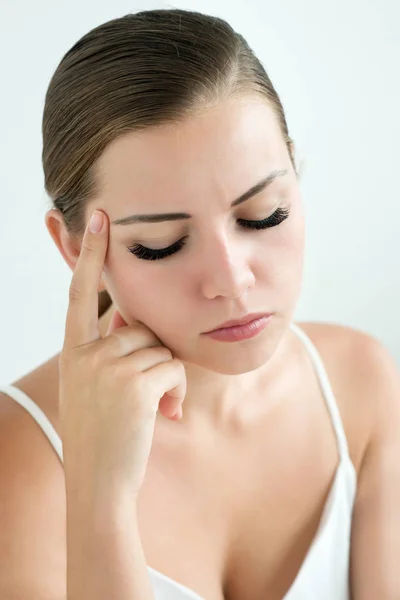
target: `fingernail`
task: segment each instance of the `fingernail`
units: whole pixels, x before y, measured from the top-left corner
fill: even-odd
[[[89,226],[89,230],[93,233],[98,233],[101,231],[103,223],[103,213],[99,211],[95,210],[90,219]]]

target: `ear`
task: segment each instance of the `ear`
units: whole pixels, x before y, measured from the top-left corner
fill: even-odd
[[[65,224],[64,219],[60,211],[53,207],[52,209],[48,210],[45,216],[45,224],[52,238],[65,261],[72,271],[74,270],[79,257],[82,240],[68,231]],[[106,287],[102,277],[98,290],[99,291],[105,290]]]

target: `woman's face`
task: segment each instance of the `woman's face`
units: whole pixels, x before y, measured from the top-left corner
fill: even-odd
[[[110,239],[103,280],[116,306],[129,325],[136,319],[147,325],[177,358],[220,373],[235,374],[252,371],[266,362],[279,344],[292,318],[301,288],[304,247],[304,218],[298,182],[274,112],[257,96],[228,101],[176,124],[129,133],[113,141],[106,149],[96,165],[102,193],[87,208],[86,219],[95,207],[104,210],[110,218]],[[262,333],[250,339],[232,343],[217,341],[200,334],[215,328],[223,322],[253,312],[274,313],[270,323]],[[246,221],[259,221],[269,217],[278,210],[289,211],[289,216],[276,226],[263,229],[246,228]],[[280,172],[267,187],[232,208],[233,202],[274,171]],[[112,223],[136,215],[173,213],[178,216],[145,222]],[[174,244],[178,251],[157,261],[147,259]]]

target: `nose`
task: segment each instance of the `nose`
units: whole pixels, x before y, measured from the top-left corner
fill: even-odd
[[[214,299],[215,297],[222,296],[231,299],[240,298],[248,293],[255,283],[255,278],[250,266],[248,257],[242,243],[236,242],[229,243],[227,239],[219,239],[207,242],[207,251],[203,253],[202,261],[203,265],[201,282],[203,295],[208,299]]]

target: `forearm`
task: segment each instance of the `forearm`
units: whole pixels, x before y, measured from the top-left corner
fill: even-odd
[[[135,506],[132,502],[103,502],[101,509],[70,499],[67,503],[67,600],[154,600],[145,557],[139,533]]]

